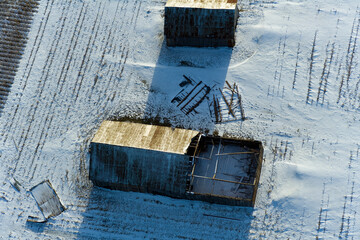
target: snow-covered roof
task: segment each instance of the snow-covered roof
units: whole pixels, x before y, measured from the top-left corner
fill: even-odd
[[[236,8],[237,0],[168,0],[166,4],[166,7],[170,7],[189,8],[197,8],[216,9],[234,9]]]
[[[200,133],[197,131],[175,128],[175,129],[168,127],[143,124],[137,123],[114,121],[104,121],[101,125],[92,142],[128,147],[138,148],[180,154],[185,154],[189,145],[191,142],[192,138]]]

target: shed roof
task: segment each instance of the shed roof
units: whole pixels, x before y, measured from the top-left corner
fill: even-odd
[[[185,154],[191,142],[192,138],[196,136],[200,132],[196,131],[176,128],[175,129],[168,127],[136,123],[115,121],[104,121],[92,141],[93,142],[128,147],[160,151],[179,154]]]
[[[168,0],[165,7],[169,7],[190,8],[197,8],[216,9],[234,9],[236,8],[237,0]]]

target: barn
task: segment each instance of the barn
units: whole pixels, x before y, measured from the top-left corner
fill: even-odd
[[[117,190],[142,192],[165,195],[172,197],[199,200],[222,204],[245,206],[254,206],[256,194],[260,176],[262,161],[262,147],[261,142],[230,139],[203,135],[197,131],[138,123],[118,121],[104,121],[95,135],[90,146],[90,179],[98,186]]]
[[[237,0],[168,0],[165,6],[165,10],[164,33],[166,37],[167,46],[182,46],[205,47],[217,47],[222,46],[233,47],[235,44],[235,33],[238,15]]]

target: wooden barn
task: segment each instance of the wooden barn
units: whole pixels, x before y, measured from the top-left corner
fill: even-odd
[[[164,33],[166,37],[167,46],[182,46],[205,47],[215,47],[222,46],[233,47],[235,44],[235,33],[238,15],[237,0],[168,0],[165,7],[165,14]]]
[[[246,206],[254,206],[256,194],[260,176],[263,152],[261,143],[256,141],[248,141],[206,136],[197,131],[136,123],[113,121],[104,121],[90,144],[90,178],[96,186],[125,191],[135,191],[158,194],[179,198],[193,199],[223,204]]]

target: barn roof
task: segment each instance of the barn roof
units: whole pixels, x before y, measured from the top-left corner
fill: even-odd
[[[168,0],[166,4],[166,7],[170,7],[189,8],[197,8],[216,9],[234,9],[236,8],[237,0]]]
[[[129,147],[159,151],[180,154],[185,154],[191,142],[192,138],[200,133],[197,131],[175,128],[175,129],[168,127],[136,123],[115,121],[104,121],[101,125],[92,142],[106,144]]]

